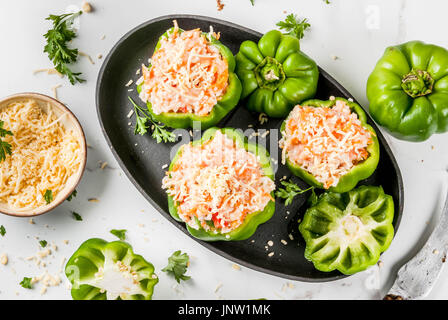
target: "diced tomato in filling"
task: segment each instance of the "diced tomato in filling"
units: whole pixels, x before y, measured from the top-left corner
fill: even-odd
[[[285,163],[287,159],[312,174],[318,182],[322,183],[326,189],[337,185],[341,177],[349,172],[355,165],[369,157],[367,147],[373,143],[372,133],[363,126],[356,113],[350,111],[350,107],[343,101],[337,100],[335,105],[331,108],[322,107],[296,106],[287,121],[280,145],[282,149],[282,162]]]
[[[158,114],[163,112],[190,113],[202,116],[208,115],[221,97],[225,94],[228,84],[229,71],[227,62],[216,47],[210,44],[206,36],[198,29],[180,32],[175,22],[175,29],[161,40],[160,47],[152,57],[150,68],[142,66],[142,78],[138,82],[143,84],[140,98],[145,102],[151,102],[153,113]],[[219,36],[213,33],[215,37]]]
[[[275,188],[275,184],[269,177],[265,176],[257,156],[236,145],[234,141],[218,131],[212,139],[200,146],[184,145],[174,167],[167,172],[162,182],[162,186],[177,204],[177,211],[182,220],[195,229],[201,227],[208,231],[216,231],[224,234],[236,229],[243,223],[247,215],[255,212],[262,211],[272,198],[271,193]]]

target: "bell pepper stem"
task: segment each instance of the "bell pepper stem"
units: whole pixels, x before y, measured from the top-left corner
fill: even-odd
[[[431,93],[433,89],[434,84],[434,80],[428,72],[422,70],[416,69],[412,69],[411,72],[403,76],[401,85],[403,89],[410,97],[414,98],[427,95]]]
[[[261,63],[254,69],[255,74],[258,84],[261,88],[265,88],[274,91],[283,83],[286,78],[283,68],[280,62],[278,62],[275,58],[269,57],[265,57]]]

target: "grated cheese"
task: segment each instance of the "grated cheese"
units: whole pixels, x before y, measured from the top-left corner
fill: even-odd
[[[202,116],[208,115],[219,100],[224,94],[228,84],[228,64],[216,47],[210,44],[206,36],[198,29],[187,31],[180,33],[176,21],[174,30],[161,40],[161,45],[152,58],[152,63],[149,68],[142,66],[143,84],[140,98],[145,102],[151,102],[153,113],[158,114],[165,112],[190,113]],[[210,36],[220,37],[211,31]]]
[[[189,144],[182,146],[181,153],[174,167],[167,172],[162,182],[162,186],[177,204],[178,213],[182,220],[195,229],[200,226],[206,230],[210,230],[222,233],[227,233],[239,227],[247,215],[254,212],[262,211],[272,198],[270,193],[275,189],[275,184],[269,177],[265,176],[256,156],[242,148],[237,147],[234,141],[218,131],[212,139],[200,146],[193,146]]]
[[[341,177],[347,173],[358,163],[368,158],[367,148],[372,142],[370,131],[363,127],[356,113],[351,112],[350,108],[345,102],[338,100],[333,108],[301,106],[296,106],[287,120],[280,144],[282,151],[282,163],[286,163],[286,156],[291,161],[312,174],[326,189],[337,185]]]
[[[46,205],[46,201],[43,196],[46,190],[52,190],[54,198],[63,189],[70,176],[77,172],[81,164],[81,151],[79,142],[72,132],[67,132],[59,122],[63,118],[56,119],[49,106],[48,113],[43,112],[38,103],[33,100],[27,100],[12,103],[0,112],[0,120],[4,121],[5,129],[12,131],[13,135],[3,138],[12,145],[12,154],[0,163],[0,202],[7,204],[13,208],[21,208],[31,209]]]

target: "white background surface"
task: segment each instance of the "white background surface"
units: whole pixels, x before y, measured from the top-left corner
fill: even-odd
[[[51,95],[51,87],[58,84],[64,85],[58,90],[60,100],[68,105],[79,119],[85,130],[89,145],[88,168],[78,189],[78,197],[50,213],[34,219],[36,224],[30,225],[27,219],[0,216],[0,224],[6,227],[7,235],[0,239],[0,253],[8,253],[9,261],[7,266],[0,265],[0,299],[71,299],[64,276],[61,286],[49,288],[46,294],[40,295],[41,284],[30,290],[19,287],[19,283],[25,276],[30,277],[42,274],[44,269],[24,259],[39,250],[37,237],[56,244],[59,250],[46,260],[49,272],[55,274],[59,271],[62,258],[68,258],[83,241],[94,236],[114,240],[108,231],[113,228],[128,230],[128,240],[137,252],[144,256],[155,265],[160,281],[155,290],[154,299],[252,299],[256,298],[279,299],[376,299],[387,291],[399,266],[418,251],[431,232],[440,212],[447,186],[448,149],[447,134],[434,136],[424,143],[403,142],[386,135],[401,167],[405,186],[405,210],[399,231],[389,249],[381,258],[384,267],[375,267],[348,278],[330,283],[313,284],[289,281],[247,269],[235,270],[231,262],[209,251],[179,231],[153,209],[127,179],[114,159],[103,137],[96,114],[94,101],[96,77],[102,61],[97,58],[98,53],[105,56],[116,41],[130,29],[149,19],[166,14],[185,13],[211,16],[230,21],[263,32],[273,29],[276,23],[292,12],[308,18],[312,26],[302,42],[302,50],[311,56],[353,94],[355,98],[367,107],[365,88],[367,77],[386,46],[416,39],[448,47],[446,13],[448,9],[448,2],[441,0],[332,0],[329,5],[319,0],[255,0],[255,7],[251,6],[249,0],[223,0],[225,7],[223,11],[217,12],[215,0],[126,0],[91,0],[96,12],[82,15],[78,37],[72,44],[93,57],[95,66],[82,56],[74,69],[81,71],[88,82],[71,87],[67,79],[45,74],[33,75],[33,70],[52,66],[43,51],[44,43],[43,35],[51,25],[45,19],[50,13],[61,14],[71,4],[79,6],[81,1],[66,0],[14,1],[0,1],[0,96],[27,91],[33,91]],[[179,248],[193,256],[188,273],[193,279],[178,286],[175,281],[159,270],[166,266],[168,256]],[[448,299],[448,271],[446,269],[429,297],[435,299]],[[71,217],[71,209],[81,214],[85,221],[77,222]],[[110,164],[104,171],[99,168],[99,161],[106,161]],[[97,197],[100,203],[90,203],[87,198]],[[282,289],[287,282],[292,283],[294,288]],[[215,292],[219,284],[223,285]]]

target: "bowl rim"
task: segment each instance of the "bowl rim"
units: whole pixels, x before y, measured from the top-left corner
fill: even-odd
[[[0,98],[0,104],[19,99],[29,98],[47,102],[53,106],[55,105],[68,114],[70,119],[79,130],[82,155],[82,160],[80,169],[78,171],[78,175],[72,186],[68,190],[67,195],[57,201],[52,201],[50,204],[33,209],[36,212],[31,214],[23,212],[14,212],[14,208],[10,211],[6,211],[0,207],[0,213],[10,216],[24,218],[30,218],[42,215],[51,211],[61,204],[72,194],[79,184],[85,171],[87,160],[87,144],[84,130],[75,114],[63,103],[55,98],[47,95],[35,92],[24,92],[5,96],[7,97]]]

